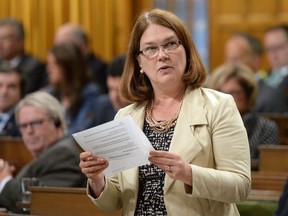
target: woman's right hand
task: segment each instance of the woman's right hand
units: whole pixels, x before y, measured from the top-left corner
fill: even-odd
[[[86,175],[89,181],[89,183],[95,195],[98,197],[101,193],[104,188],[105,184],[104,174],[103,171],[108,167],[109,163],[106,159],[100,157],[94,156],[93,156],[91,152],[85,151],[87,152],[82,152],[80,155],[80,163],[79,165],[82,171],[82,173]]]

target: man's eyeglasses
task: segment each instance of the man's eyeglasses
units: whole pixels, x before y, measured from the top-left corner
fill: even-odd
[[[152,59],[158,56],[160,47],[162,48],[162,49],[166,54],[169,53],[179,47],[181,43],[181,41],[177,40],[179,41],[170,41],[164,44],[160,45],[152,45],[144,48],[143,50],[139,51],[139,55],[141,54],[148,58],[148,59]]]
[[[25,123],[21,124],[18,124],[18,127],[21,132],[22,132],[28,129],[29,125],[32,129],[37,129],[41,127],[46,120],[52,121],[51,120],[51,118],[44,118],[46,119],[41,119]]]

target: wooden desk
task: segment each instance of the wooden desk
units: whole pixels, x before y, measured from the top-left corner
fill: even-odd
[[[264,190],[262,190],[252,189],[249,194],[247,200],[252,201],[271,201],[278,202],[279,199],[282,193],[282,191]]]
[[[259,156],[260,154],[259,161],[259,171],[264,172],[281,172],[288,173],[288,145],[263,145],[259,146]]]
[[[30,153],[25,146],[21,138],[4,137],[0,137],[0,158],[1,158],[7,161],[11,164],[15,166],[16,170],[15,174],[16,173],[25,165],[33,159],[32,155]]]
[[[270,173],[264,172],[258,171],[260,172],[253,172],[251,173],[252,181],[252,189],[255,190],[262,190],[277,191],[281,191],[282,193],[287,177],[288,179],[288,173]]]
[[[109,212],[104,212],[98,209],[91,201],[86,194],[86,188],[71,188],[49,187],[31,187],[32,192],[31,207],[30,213],[35,215],[48,216],[53,216],[57,215],[66,216],[77,216],[81,215],[90,216],[118,216],[122,215],[121,211],[108,213]]]

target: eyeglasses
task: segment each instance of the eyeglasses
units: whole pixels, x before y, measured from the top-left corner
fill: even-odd
[[[158,56],[160,47],[162,47],[162,50],[166,53],[164,54],[170,53],[179,47],[181,43],[181,41],[170,41],[166,43],[161,45],[152,45],[144,48],[143,50],[139,51],[139,55],[141,54],[145,56],[146,58],[151,59],[156,58],[154,57]]]
[[[33,127],[33,130],[40,128],[46,120],[49,120],[50,122],[51,118],[47,118],[45,119],[41,119],[25,123],[21,124],[18,124],[18,127],[21,132],[22,132],[28,129],[29,125],[32,129]]]

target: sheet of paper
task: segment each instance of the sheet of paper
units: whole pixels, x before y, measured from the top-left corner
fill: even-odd
[[[148,139],[140,128],[136,125],[131,116],[127,116],[120,119],[114,120],[98,126],[77,133],[71,134],[77,142],[85,151],[89,151],[93,154],[97,156],[101,156],[109,161],[109,167],[103,172],[108,178],[120,172],[133,167],[144,165],[150,163],[148,160],[149,152],[154,149]]]

